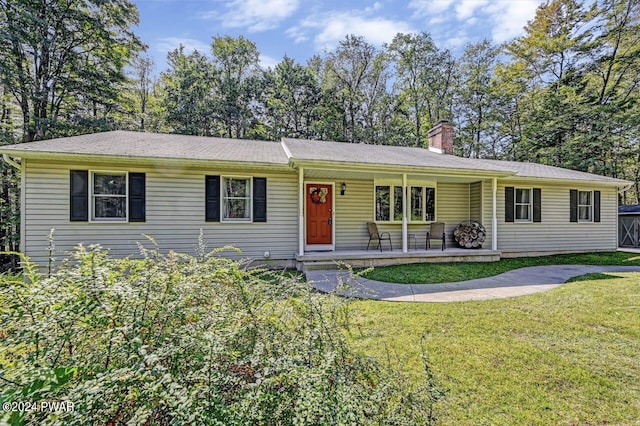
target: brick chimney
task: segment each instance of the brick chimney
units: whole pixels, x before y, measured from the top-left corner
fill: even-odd
[[[450,122],[446,120],[440,120],[435,125],[428,133],[429,143],[428,149],[433,152],[452,155],[453,153],[453,131],[454,129]]]

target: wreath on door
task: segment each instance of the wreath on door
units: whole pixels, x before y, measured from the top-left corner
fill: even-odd
[[[314,188],[311,192],[311,201],[315,204],[322,204],[326,203],[326,199],[328,191],[326,188]]]

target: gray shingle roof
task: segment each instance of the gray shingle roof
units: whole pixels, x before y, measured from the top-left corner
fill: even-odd
[[[409,167],[466,171],[484,171],[496,175],[512,175],[517,177],[598,182],[623,186],[631,182],[562,168],[532,163],[495,160],[472,159],[440,154],[421,148],[346,143],[284,138],[281,143],[262,141],[205,137],[171,134],[147,133],[124,131],[111,131],[0,147],[0,151],[14,155],[28,157],[29,153],[104,156],[114,157],[171,159],[247,163],[259,163],[267,165],[286,166],[290,162],[307,162],[320,161],[344,164],[346,169],[352,164],[376,166]]]
[[[519,177],[538,178],[542,178],[560,180],[574,180],[598,182],[615,183],[622,185],[631,183],[627,181],[594,174],[563,168],[527,162],[522,162],[498,160],[481,160],[489,164],[494,164],[502,168],[510,169]]]
[[[1,147],[2,151],[31,152],[43,152],[63,154],[77,154],[131,157],[136,158],[152,158],[243,162],[261,163],[279,165],[287,165],[289,161],[279,142],[272,142],[205,137],[171,134],[148,133],[124,131],[114,131],[47,140]]]
[[[480,160],[440,154],[421,148],[363,144],[355,143],[331,142],[311,140],[305,140],[285,138],[283,142],[291,154],[292,159],[296,160],[317,161],[326,161],[342,163],[418,167],[466,170],[480,170],[511,173],[513,171],[494,164],[490,164]]]

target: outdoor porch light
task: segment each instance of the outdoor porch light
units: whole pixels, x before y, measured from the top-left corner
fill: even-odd
[[[346,189],[347,186],[345,182],[343,182],[341,186],[341,196],[344,196]]]

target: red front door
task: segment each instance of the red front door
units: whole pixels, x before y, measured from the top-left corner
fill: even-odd
[[[328,245],[332,244],[332,186],[325,184],[306,184],[306,241],[308,245]]]

